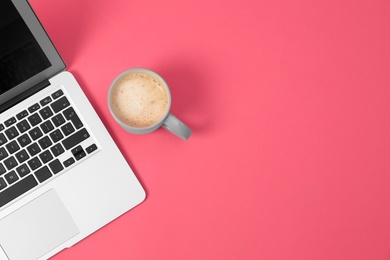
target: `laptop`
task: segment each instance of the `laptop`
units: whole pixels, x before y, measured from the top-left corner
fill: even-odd
[[[0,7],[0,244],[0,260],[14,260],[47,259],[62,250],[68,248],[134,207],[144,200],[145,192],[136,177],[112,139],[72,74],[65,71],[66,66],[26,0],[0,0]]]

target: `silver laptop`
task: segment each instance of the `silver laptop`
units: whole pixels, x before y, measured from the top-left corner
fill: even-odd
[[[70,73],[65,71],[65,65],[26,0],[0,0],[0,260],[47,259],[62,250],[71,246],[143,201],[145,197],[145,192],[74,78]]]

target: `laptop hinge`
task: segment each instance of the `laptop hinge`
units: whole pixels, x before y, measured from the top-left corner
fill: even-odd
[[[45,80],[43,81],[31,88],[30,88],[17,96],[8,101],[3,104],[0,105],[0,113],[2,113],[6,110],[10,108],[24,100],[33,95],[39,91],[49,86],[50,86],[50,84],[49,80]]]

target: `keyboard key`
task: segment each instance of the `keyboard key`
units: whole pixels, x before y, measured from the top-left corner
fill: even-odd
[[[55,92],[51,95],[53,99],[57,99],[59,97],[63,95],[63,92],[60,88],[59,90]]]
[[[16,116],[18,120],[20,120],[24,118],[28,115],[28,112],[25,110],[23,110],[23,111],[17,114]]]
[[[1,160],[5,159],[8,155],[8,154],[3,146],[2,148],[1,146],[0,151],[0,160]]]
[[[20,177],[22,178],[28,174],[29,172],[30,174],[30,170],[26,164],[22,164],[22,165],[16,168],[16,170]]]
[[[31,114],[32,113],[40,108],[39,104],[37,103],[33,105],[28,108],[28,110]]]
[[[29,133],[32,139],[35,140],[36,140],[42,136],[43,134],[39,127],[35,127],[35,128],[29,131]]]
[[[40,167],[42,164],[38,158],[39,157],[35,157],[31,159],[27,162],[29,166],[33,171]]]
[[[45,136],[38,141],[38,142],[42,149],[43,150],[44,150],[50,146],[52,145],[52,143],[48,136]]]
[[[82,147],[80,145],[78,146],[77,146],[71,150],[72,153],[76,160],[79,160],[86,156],[86,154]]]
[[[43,152],[39,155],[40,160],[41,158],[42,163],[46,163],[53,159],[53,157],[49,150],[47,150]]]
[[[19,178],[16,173],[15,171],[12,171],[8,173],[4,176],[10,186],[12,184],[19,179]]]
[[[96,150],[97,148],[96,144],[93,144],[91,145],[85,149],[88,154],[89,154]]]
[[[50,178],[52,175],[48,167],[46,166],[45,166],[41,168],[34,173],[39,182],[41,182],[41,183]]]
[[[21,146],[21,147],[25,147],[27,145],[31,143],[31,141],[30,137],[26,134],[23,135],[17,138],[18,141]]]
[[[20,149],[20,148],[16,141],[14,140],[12,141],[6,145],[7,151],[8,149],[9,154],[12,154]]]
[[[4,174],[6,171],[6,170],[2,164],[0,162],[0,176]]]
[[[55,130],[51,133],[50,134],[51,140],[52,138],[53,143],[55,143],[61,140],[61,138],[62,140],[64,136],[63,135],[59,129]]]
[[[34,113],[34,114],[28,117],[28,120],[32,126],[34,126],[40,123],[41,121],[42,123],[42,120],[38,114],[39,113]]]
[[[77,146],[71,150],[72,154],[75,155],[83,151],[83,149],[81,145],[79,145]]]
[[[15,156],[19,162],[20,163],[21,163],[27,160],[28,158],[29,160],[29,156],[26,151],[27,150],[23,150],[15,154]]]
[[[65,123],[65,120],[63,116],[61,115],[63,114],[59,114],[55,116],[52,119],[52,121],[56,127],[58,127],[64,123]]]
[[[74,132],[75,130],[71,123],[70,122],[66,124],[61,127],[61,129],[65,136],[67,136]]]
[[[26,121],[25,119],[21,121],[16,125],[18,129],[21,132],[19,133],[23,133],[31,128],[28,122],[27,123],[27,119]]]
[[[57,113],[62,110],[69,106],[70,104],[67,98],[65,96],[63,97],[62,97],[56,101],[51,104],[51,106],[54,112]]]
[[[11,140],[19,135],[19,134],[16,128],[14,127],[16,126],[12,126],[12,127],[6,130],[5,129],[5,134],[6,134],[9,140]]]
[[[51,170],[54,173],[52,174],[57,174],[59,172],[64,169],[64,168],[58,159],[55,160],[49,163],[49,166]]]
[[[75,159],[78,160],[79,160],[85,157],[86,155],[85,151],[83,151],[81,152],[76,155],[74,155]]]
[[[69,167],[71,165],[75,162],[75,159],[72,157],[68,159],[63,162],[63,163],[65,167]]]
[[[47,97],[41,100],[40,103],[42,107],[50,103],[52,100],[50,96],[47,96]]]
[[[2,133],[0,133],[0,146],[6,143],[7,141],[7,140],[4,134]]]
[[[64,149],[60,143],[57,144],[50,148],[51,151],[55,157],[59,156],[60,154],[64,153],[65,150]]]
[[[0,131],[4,130],[5,128],[3,124],[0,124]]]
[[[40,125],[40,126],[42,130],[45,134],[48,133],[54,129],[54,127],[52,123],[48,120],[46,121]]]
[[[31,156],[33,156],[40,152],[41,150],[38,145],[37,143],[35,143],[31,144],[31,145],[27,147],[27,149]]]
[[[68,137],[64,140],[63,139],[62,143],[67,151],[68,150],[76,145],[80,143],[84,140],[88,138],[89,138],[90,135],[89,134],[85,128],[84,128],[82,129]]]
[[[4,179],[1,177],[0,180],[0,191],[4,189],[7,185]]]
[[[44,120],[52,116],[53,114],[53,113],[49,106],[45,107],[39,111],[39,113],[43,119]]]
[[[5,190],[1,192],[0,193],[0,207],[4,206],[5,205],[16,198],[38,185],[38,183],[33,176],[34,175],[30,175],[23,179],[22,179],[14,185]]]
[[[77,129],[81,128],[83,125],[81,121],[76,113],[72,107],[69,108],[63,111],[63,113],[66,119],[71,121],[75,127]]]
[[[4,164],[8,170],[10,170],[17,166],[17,162],[13,156],[9,158],[5,160],[4,159]]]
[[[16,123],[16,118],[14,117],[12,117],[10,118],[4,122],[5,126],[8,127],[13,124]]]

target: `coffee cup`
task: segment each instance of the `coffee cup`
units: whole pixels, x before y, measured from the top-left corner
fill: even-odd
[[[108,106],[111,114],[118,124],[127,131],[136,134],[143,134],[152,132],[162,127],[185,140],[189,138],[192,132],[190,128],[172,114],[170,113],[171,101],[171,94],[168,86],[164,79],[157,73],[148,69],[142,68],[134,68],[125,71],[115,78],[109,89],[108,96]]]

